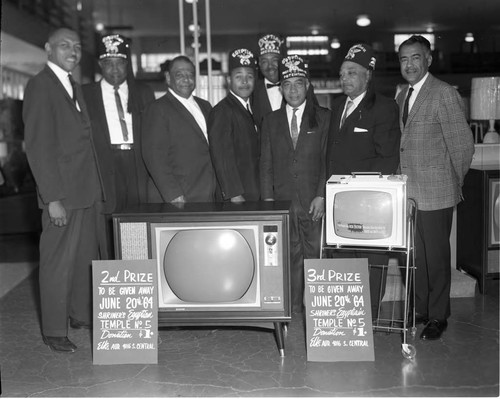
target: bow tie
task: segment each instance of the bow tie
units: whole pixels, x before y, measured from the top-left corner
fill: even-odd
[[[272,88],[275,87],[279,87],[280,85],[279,81],[278,83],[272,84],[274,83],[266,83],[266,89]]]

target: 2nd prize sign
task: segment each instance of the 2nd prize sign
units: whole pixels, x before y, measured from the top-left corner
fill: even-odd
[[[93,280],[94,284],[93,297],[94,316],[93,321],[93,364],[125,364],[129,363],[146,364],[156,364],[158,359],[158,318],[157,295],[156,262],[152,260],[118,260],[114,261],[93,261]]]

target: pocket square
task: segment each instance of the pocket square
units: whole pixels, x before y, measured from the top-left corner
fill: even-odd
[[[314,131],[307,131],[307,134],[313,134],[317,132]]]
[[[355,127],[354,130],[354,132],[359,132],[363,133],[368,132],[368,130],[363,128]]]

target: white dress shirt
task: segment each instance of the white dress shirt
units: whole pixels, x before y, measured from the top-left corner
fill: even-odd
[[[207,141],[208,141],[207,127],[206,120],[202,111],[198,104],[192,95],[187,99],[178,95],[172,90],[169,88],[169,92],[177,99],[178,99],[185,108],[189,111],[196,121],[203,133]]]
[[[108,129],[109,131],[111,144],[132,144],[134,141],[132,132],[133,132],[132,116],[131,113],[127,112],[128,104],[128,85],[126,81],[120,85],[118,91],[123,109],[128,132],[128,141],[124,140],[117,107],[114,90],[113,86],[103,79],[100,82]]]
[[[270,88],[266,88],[266,84],[274,84],[266,78],[264,80],[264,86],[266,89],[267,94],[271,105],[272,110],[274,111],[281,108],[283,97],[278,86]]]

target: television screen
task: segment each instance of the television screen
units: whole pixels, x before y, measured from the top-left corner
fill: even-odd
[[[195,230],[164,231],[160,234],[171,236],[164,253],[163,266],[166,280],[172,291],[181,301],[189,302],[206,303],[232,302],[240,300],[249,290],[256,272],[256,261],[254,257],[252,248],[240,231],[231,229],[199,229]]]
[[[194,224],[180,223],[162,224],[151,223],[151,234],[154,238],[153,243],[154,257],[159,260],[160,286],[160,306],[191,309],[211,307],[223,307],[229,309],[233,307],[259,307],[261,303],[260,284],[261,275],[259,254],[261,245],[271,248],[269,244],[261,243],[257,240],[259,228],[254,225],[227,223],[207,223],[199,222]]]
[[[336,235],[340,237],[347,238],[369,240],[390,238],[392,234],[394,210],[393,197],[389,192],[364,190],[356,190],[352,191],[346,191],[337,193],[333,202],[333,208],[334,227]]]

